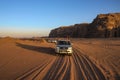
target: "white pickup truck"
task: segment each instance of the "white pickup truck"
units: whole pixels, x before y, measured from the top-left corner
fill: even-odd
[[[55,52],[61,54],[65,54],[72,55],[73,51],[71,43],[69,40],[58,40],[56,43],[56,45]]]

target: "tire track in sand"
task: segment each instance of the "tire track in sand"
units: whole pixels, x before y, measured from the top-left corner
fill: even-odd
[[[56,61],[55,62],[52,66],[50,70],[49,69],[48,74],[46,74],[46,76],[42,79],[45,80],[70,80],[70,56],[60,56],[62,55],[56,57],[58,57],[58,60]]]
[[[21,75],[22,76],[17,77],[16,80],[34,80],[40,73],[41,72],[49,65],[52,64],[53,61],[49,59],[47,60],[49,61],[43,61],[43,63],[39,65],[36,67],[35,67]]]
[[[93,63],[92,62],[89,58],[84,55],[79,51],[76,49],[74,49],[74,51],[73,58],[76,63],[75,65],[77,72],[76,70],[77,76],[76,74],[77,78],[76,76],[77,79],[74,80],[106,80],[105,76],[104,75],[100,69]],[[80,74],[82,75],[79,75]]]
[[[106,80],[106,78],[102,72],[88,57],[84,55],[78,50],[75,47],[74,52],[72,56],[66,56],[68,55],[62,56],[63,55],[54,56],[54,58],[51,58],[46,61],[47,62],[44,62],[40,65],[27,72],[15,80]]]

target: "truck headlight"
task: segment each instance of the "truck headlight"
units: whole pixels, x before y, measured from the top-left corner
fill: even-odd
[[[59,47],[56,47],[57,50],[59,50]]]
[[[72,50],[72,47],[68,47],[69,50]]]

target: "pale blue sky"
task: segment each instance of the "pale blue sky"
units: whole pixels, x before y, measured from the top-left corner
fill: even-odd
[[[60,26],[64,26],[71,25],[79,23],[83,23],[86,22],[91,23],[93,20],[97,15],[98,14],[102,14],[111,13],[120,12],[120,8],[119,3],[120,5],[120,0],[0,0],[0,36],[4,36],[21,37],[28,37],[39,36],[43,36],[48,35],[51,29],[56,28]]]

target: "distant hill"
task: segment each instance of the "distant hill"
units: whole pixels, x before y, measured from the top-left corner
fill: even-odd
[[[107,37],[120,37],[120,13],[111,13],[107,14],[101,14],[97,15],[97,16],[93,21],[92,23],[87,23],[77,24],[69,26],[64,26],[51,30],[50,35],[49,33],[49,37],[68,37],[66,36],[70,37],[74,37],[79,38],[77,37],[82,38],[89,38],[87,37],[91,38],[95,38],[98,37],[102,38]]]

